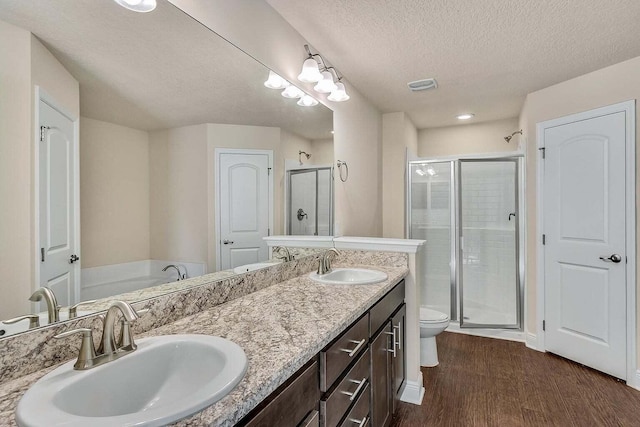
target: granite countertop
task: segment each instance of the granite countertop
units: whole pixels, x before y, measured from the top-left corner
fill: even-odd
[[[177,422],[175,426],[232,426],[300,368],[369,308],[408,273],[408,267],[368,266],[359,266],[387,272],[388,281],[369,285],[324,285],[311,281],[306,274],[274,285],[142,334],[139,338],[147,336],[193,333],[221,336],[235,342],[243,348],[248,358],[248,369],[245,376],[232,392],[208,408],[190,417]],[[54,366],[0,385],[0,425],[15,426],[14,411],[19,398],[37,380],[55,368]]]

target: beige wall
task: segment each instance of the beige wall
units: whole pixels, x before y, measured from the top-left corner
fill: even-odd
[[[42,44],[35,36],[31,35],[31,63],[32,85],[38,85],[61,106],[67,111],[64,112],[70,114],[75,118],[80,117],[79,85],[78,81],[74,78]]]
[[[28,297],[35,286],[35,231],[33,226],[35,219],[34,167],[35,153],[34,147],[35,135],[35,85],[39,86],[63,108],[65,113],[78,117],[79,109],[79,84],[37,39],[27,31],[0,21],[0,88],[0,170],[2,174],[0,181],[0,198],[6,202],[0,211],[0,251],[3,255],[0,261],[0,274],[3,278],[3,297],[0,302],[0,318],[12,317],[29,311]]]
[[[80,121],[80,186],[81,222],[82,267],[87,268],[149,259],[149,137],[147,132],[93,119],[82,117]]]
[[[346,184],[336,180],[335,214],[337,234],[368,236],[380,236],[382,232],[382,177],[380,173],[382,150],[382,114],[347,81],[343,80],[352,99],[342,103],[333,103],[318,95],[318,99],[334,111],[334,158],[348,162],[350,176]],[[296,30],[265,2],[256,2],[252,0],[239,0],[235,1],[215,0],[204,2],[196,0],[169,0],[242,49],[285,78],[295,82],[305,55],[303,45],[307,42]],[[299,83],[300,87],[313,94],[313,84]]]
[[[334,165],[334,147],[333,140],[331,137],[330,139],[312,140],[311,143],[311,152],[313,153],[314,165]]]
[[[207,168],[207,124],[201,124],[150,133],[149,159],[150,163],[150,255],[151,259],[206,263],[208,259],[208,210],[207,199],[208,191]]]
[[[527,141],[526,147],[527,223],[527,310],[527,329],[535,334],[537,322],[536,315],[536,288],[538,281],[537,275],[536,238],[539,232],[536,226],[537,195],[536,180],[537,163],[539,159],[536,142],[536,123],[616,103],[640,98],[640,57],[632,59],[532,93],[528,95],[521,113],[520,124],[524,129]],[[636,107],[637,119],[640,123],[640,108]],[[640,132],[636,132],[636,146],[640,140]],[[640,158],[640,150],[636,150],[636,154]],[[636,187],[640,192],[640,184]],[[636,204],[638,199],[636,194]]]
[[[418,157],[429,157],[452,156],[468,154],[495,153],[518,150],[521,139],[518,134],[508,144],[503,138],[520,129],[518,118],[510,118],[510,119],[435,128],[422,129],[418,131]]]
[[[418,133],[408,116],[402,112],[383,114],[383,165],[382,169],[383,185],[383,236],[390,238],[405,238],[405,198],[406,150],[409,149],[413,153],[417,153]]]
[[[0,298],[0,318],[4,319],[22,314],[29,311],[28,299],[32,283],[34,246],[32,242],[32,171],[31,166],[32,128],[30,54],[30,33],[9,24],[0,21],[0,99],[0,170],[2,174],[0,181],[0,198],[2,205],[0,212],[0,277],[2,277],[2,298]]]
[[[308,165],[315,164],[316,157],[312,150],[311,141],[283,129],[281,131],[281,143],[284,160],[292,160],[297,161],[299,158],[299,151],[303,151],[308,153],[312,153],[312,157],[310,159],[306,159],[306,157],[301,157],[303,164]]]

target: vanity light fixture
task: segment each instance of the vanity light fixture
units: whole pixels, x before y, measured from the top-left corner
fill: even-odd
[[[455,117],[459,120],[468,120],[474,117],[474,114],[470,113],[465,113],[457,116]]]
[[[308,107],[310,106],[314,106],[318,104],[318,101],[314,98],[309,95],[305,94],[298,100],[297,105],[302,106]]]
[[[289,85],[282,91],[281,95],[286,98],[300,98],[304,95],[305,95],[303,91],[297,87],[293,85]]]
[[[302,70],[297,79],[306,83],[317,83],[314,87],[315,92],[326,94],[330,93],[327,99],[334,102],[341,102],[346,101],[350,98],[346,92],[345,85],[341,82],[342,78],[334,67],[328,67],[320,54],[312,54],[308,45],[303,45],[308,55],[303,64]]]
[[[113,0],[118,4],[132,11],[145,13],[153,11],[157,5],[156,0]]]
[[[291,84],[286,80],[274,72],[270,70],[268,79],[264,82],[264,86],[268,88],[275,89],[286,89]]]

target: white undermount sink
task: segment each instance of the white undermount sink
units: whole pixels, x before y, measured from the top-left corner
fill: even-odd
[[[233,271],[236,274],[241,274],[247,272],[253,271],[264,268],[272,266],[277,264],[280,262],[260,262],[258,263],[248,264],[240,266],[234,268]]]
[[[53,425],[105,427],[118,426],[160,426],[176,421],[200,411],[228,394],[244,376],[247,368],[247,358],[241,347],[227,339],[203,335],[168,335],[138,340],[137,350],[116,360],[89,370],[79,371],[73,370],[73,361],[66,363],[43,377],[28,390],[19,402],[16,412],[16,420],[19,426],[49,426]]]
[[[314,281],[325,284],[371,284],[385,281],[388,277],[386,273],[380,271],[360,268],[334,268],[328,274],[320,275],[313,271],[309,276]]]

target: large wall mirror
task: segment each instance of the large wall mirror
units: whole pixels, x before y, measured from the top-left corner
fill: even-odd
[[[16,289],[15,283],[0,283],[4,295],[20,295],[19,300],[0,299],[0,320],[35,312],[41,326],[49,323],[45,294],[38,303],[27,300],[41,285],[52,288],[61,307],[126,294],[129,300],[143,299],[152,294],[142,290],[154,288],[155,295],[176,290],[176,280],[217,272],[222,276],[236,273],[233,268],[270,259],[261,237],[271,234],[331,234],[333,221],[333,112],[321,104],[310,107],[301,106],[264,85],[270,70],[166,1],[160,0],[155,11],[143,14],[126,10],[111,0],[24,1],[8,0],[0,3],[0,36],[27,34],[29,43],[17,43],[11,54],[24,58],[18,71],[31,75],[31,91],[23,94],[32,101],[32,119],[30,124],[11,123],[10,126],[30,126],[35,147],[31,153],[33,252],[31,289]],[[10,324],[0,323],[0,335],[7,336],[36,325],[33,318]],[[16,179],[10,170],[0,170],[0,179],[9,182]],[[78,307],[80,316],[99,306],[99,302]],[[60,309],[60,321],[68,315],[68,310]]]

